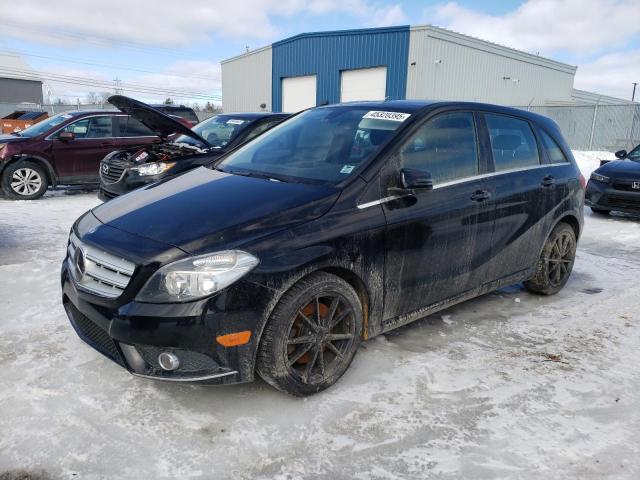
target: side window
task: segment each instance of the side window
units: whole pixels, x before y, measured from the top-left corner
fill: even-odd
[[[469,113],[451,113],[441,115],[425,123],[400,150],[401,167],[416,169],[430,173],[435,185],[445,182],[477,175],[479,171],[477,144],[473,115]]]
[[[552,137],[542,130],[539,129],[540,134],[542,139],[542,142],[552,164],[553,163],[569,163],[563,152],[557,143]]]
[[[119,137],[132,137],[155,136],[155,134],[147,127],[138,120],[128,116],[118,116],[119,128]]]
[[[56,136],[63,132],[69,132],[74,134],[75,138],[86,138],[87,133],[89,128],[90,118],[86,118],[69,124],[59,131]]]
[[[85,138],[89,139],[113,137],[112,122],[113,117],[109,116],[100,116],[98,117],[93,117],[88,120],[90,120],[88,130]]]
[[[247,142],[270,128],[276,124],[280,122],[280,120],[274,120],[272,121],[267,121],[259,125],[252,130],[246,137],[244,141]]]
[[[640,146],[638,146],[630,152],[627,156],[627,158],[636,160],[640,160]]]
[[[486,114],[485,116],[490,137],[495,167],[495,171],[501,171],[531,166],[539,165],[540,161],[536,141],[534,135],[528,122],[511,117],[499,115]]]

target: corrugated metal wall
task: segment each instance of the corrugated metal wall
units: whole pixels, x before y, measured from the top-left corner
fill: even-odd
[[[411,28],[407,83],[407,99],[430,99],[476,101],[508,105],[526,105],[532,103],[540,104],[549,101],[570,101],[575,71],[574,67],[432,26],[417,26]]]
[[[409,26],[398,27],[303,34],[273,44],[273,73],[271,86],[272,90],[273,111],[280,111],[282,98],[282,78],[317,74],[317,104],[327,103],[336,103],[340,101],[340,72],[344,70],[380,66],[387,66],[387,97],[391,99],[400,99],[405,98],[407,75],[406,67],[409,49]]]
[[[272,111],[272,46],[268,46],[221,62],[222,76],[222,105],[224,112],[252,112],[261,111],[260,104],[266,104],[265,111]]]

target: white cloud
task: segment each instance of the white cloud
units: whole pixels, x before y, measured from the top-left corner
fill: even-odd
[[[590,63],[580,65],[576,74],[575,88],[596,92],[631,100],[632,82],[640,82],[640,49],[622,53],[614,53],[605,55]],[[640,88],[636,92],[636,100],[640,100]]]
[[[597,51],[603,51],[624,45],[640,33],[640,0],[528,0],[516,9],[502,16],[489,15],[460,5],[454,2],[439,5],[425,11],[424,22],[438,24],[450,29],[487,40],[527,51],[546,53],[562,51],[588,56]]]
[[[397,4],[385,7],[381,7],[373,11],[371,25],[376,26],[389,26],[400,25],[408,23],[407,17],[401,5]]]
[[[216,0],[183,0],[179,3],[153,0],[111,0],[107,2],[87,2],[83,0],[61,0],[45,6],[40,0],[22,0],[18,2],[0,0],[0,8],[3,18],[3,34],[42,42],[67,45],[79,42],[109,46],[118,46],[118,42],[128,42],[146,46],[181,47],[209,39],[215,34],[229,38],[252,39],[271,39],[278,36],[279,32],[273,22],[274,17],[289,17],[303,13],[318,15],[337,12],[346,14],[361,22],[373,17],[377,25],[393,23],[405,19],[400,5],[387,7],[360,0],[244,0],[238,1]]]

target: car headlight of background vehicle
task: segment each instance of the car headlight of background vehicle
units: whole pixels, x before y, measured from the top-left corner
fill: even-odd
[[[259,263],[258,259],[247,252],[236,250],[230,250],[192,257],[169,264],[159,269],[147,282],[135,299],[140,302],[161,303],[185,302],[199,299],[213,294],[232,284],[249,272]]]
[[[610,178],[606,176],[602,175],[599,174],[594,172],[594,173],[591,174],[590,178],[593,180],[602,182],[607,183],[610,181]]]
[[[144,164],[138,167],[133,167],[129,170],[136,173],[141,176],[157,175],[162,173],[173,167],[175,164],[175,162],[168,163],[164,162],[156,162]]]

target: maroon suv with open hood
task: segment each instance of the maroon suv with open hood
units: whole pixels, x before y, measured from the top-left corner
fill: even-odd
[[[24,130],[10,135],[0,135],[0,183],[5,196],[14,199],[36,199],[43,195],[48,186],[73,184],[95,185],[99,183],[98,173],[100,161],[109,153],[114,150],[148,145],[160,141],[159,137],[139,121],[121,111],[97,110],[95,111],[74,111],[62,113],[47,119]]]

